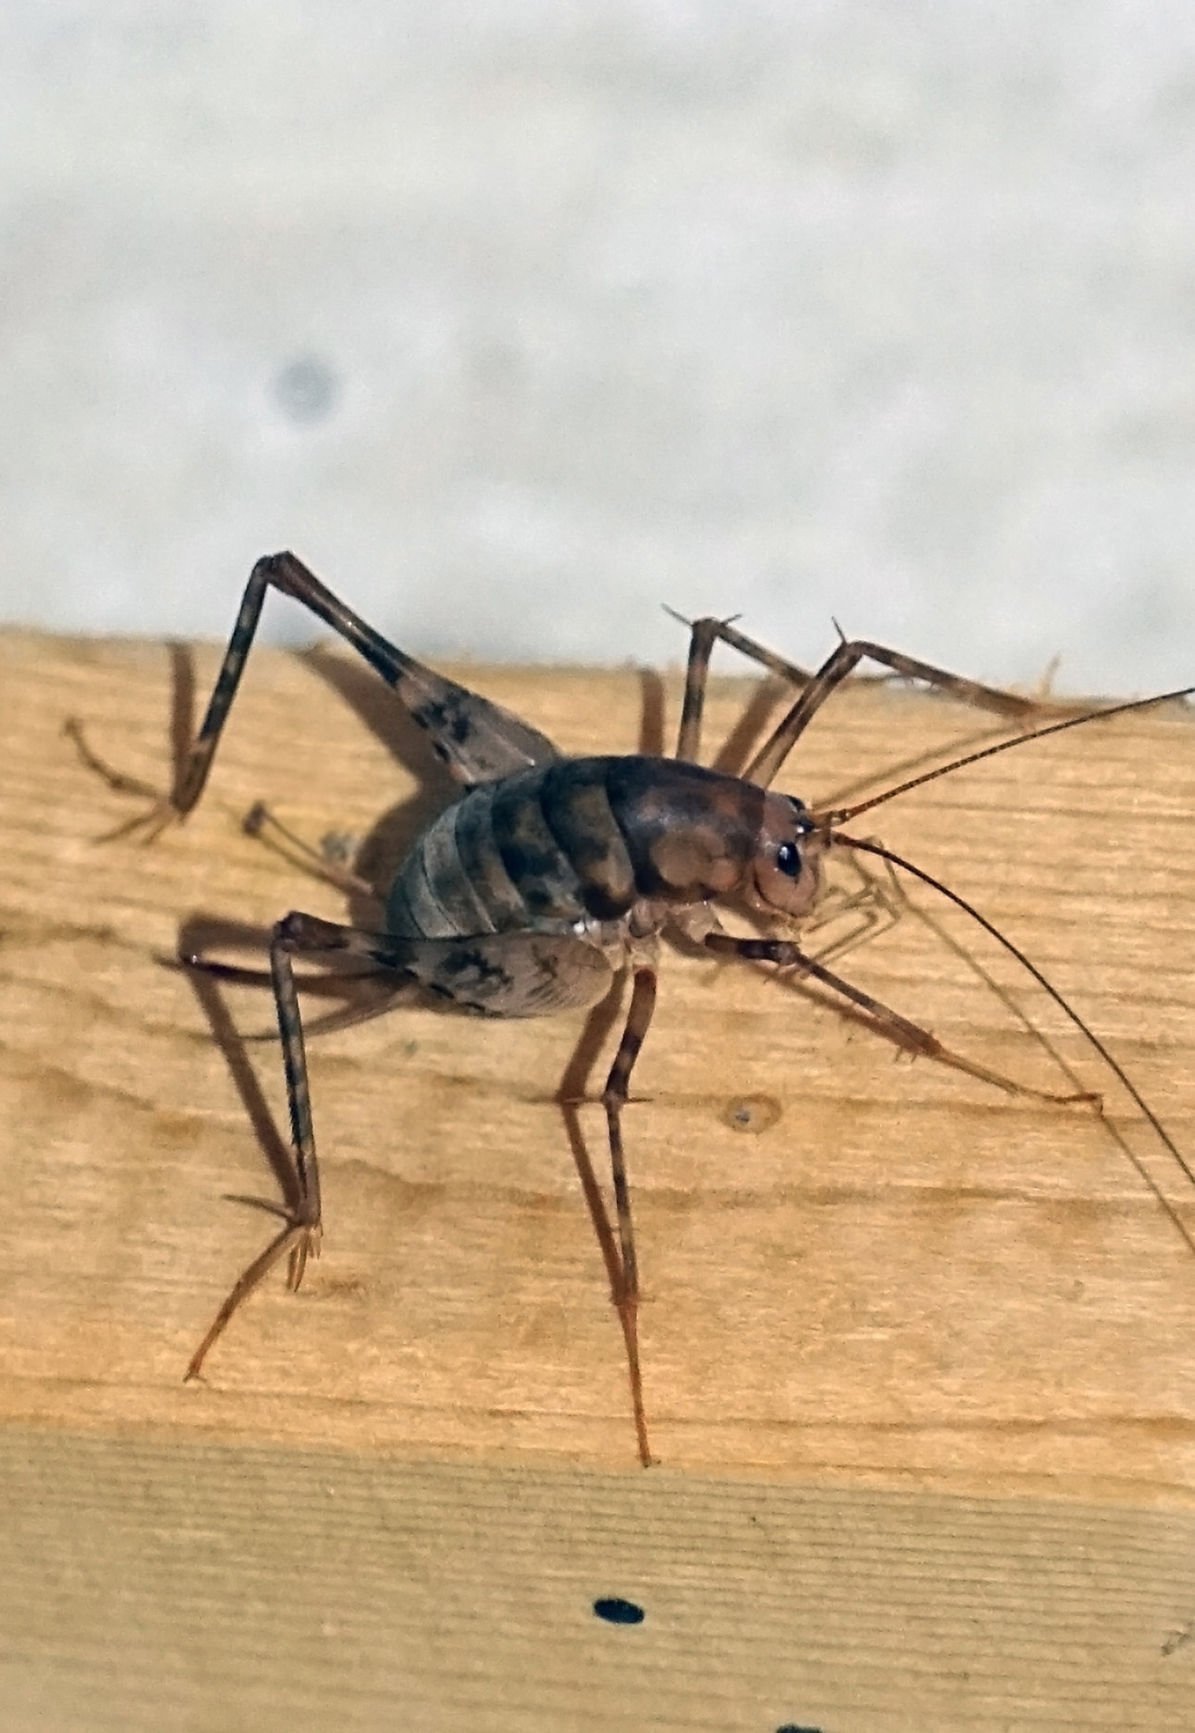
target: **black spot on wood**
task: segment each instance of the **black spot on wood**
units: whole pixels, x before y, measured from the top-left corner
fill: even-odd
[[[645,1610],[635,1603],[620,1597],[598,1597],[593,1603],[593,1612],[600,1618],[607,1622],[623,1625],[636,1625],[642,1623],[645,1617]]]

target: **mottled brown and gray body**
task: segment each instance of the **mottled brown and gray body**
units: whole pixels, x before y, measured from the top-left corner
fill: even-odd
[[[274,927],[269,953],[293,1137],[294,1173],[281,1230],[236,1282],[193,1356],[186,1375],[194,1376],[239,1305],[280,1259],[287,1258],[292,1289],[321,1243],[322,1211],[294,955],[365,961],[404,989],[411,983],[458,1007],[504,1017],[538,1015],[595,1004],[623,972],[632,984],[623,1032],[601,1098],[607,1122],[618,1245],[608,1265],[627,1350],[633,1413],[641,1461],[651,1462],[637,1346],[639,1284],[621,1123],[632,1071],[652,1018],[656,992],[654,936],[671,925],[715,954],[796,970],[827,987],[899,1048],[937,1060],[1009,1091],[1051,1100],[1093,1100],[1023,1086],[944,1047],[932,1034],[845,980],[790,936],[737,937],[721,930],[713,905],[730,898],[793,930],[817,903],[823,856],[833,842],[875,854],[933,885],[1009,948],[1088,1036],[1190,1176],[1194,1174],[1127,1077],[1029,960],[954,892],[880,845],[844,835],[841,822],[951,766],[926,774],[844,812],[809,813],[801,802],[769,787],[798,738],[822,704],[864,658],[1004,716],[1024,717],[1036,708],[1031,701],[970,682],[867,640],[843,640],[811,675],[715,618],[693,623],[676,756],[564,757],[550,739],[494,702],[427,668],[391,644],[335,596],[291,553],[261,559],[252,571],[204,719],[169,796],[123,830],[143,824],[149,836],[192,809],[203,791],[269,588],[293,596],[349,643],[383,678],[465,791],[418,836],[386,897],[386,932],[372,932],[292,911]],[[740,778],[698,765],[708,663],[715,642],[731,645],[797,691]]]
[[[741,888],[758,847],[766,795],[755,785],[696,765],[646,756],[569,758],[472,788],[436,818],[418,838],[400,868],[386,906],[387,927],[397,936],[441,939],[532,930],[575,930],[579,924],[621,922],[637,903],[686,904],[729,895]]]
[[[682,910],[750,889],[769,816],[790,836],[804,809],[749,782],[687,762],[636,755],[556,759],[471,788],[425,828],[401,865],[385,906],[391,962],[401,956],[423,986],[465,1008],[506,1016],[542,1015],[597,1002],[627,961],[651,959],[653,938]]]

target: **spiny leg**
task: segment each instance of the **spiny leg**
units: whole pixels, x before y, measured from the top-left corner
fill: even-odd
[[[292,1292],[300,1286],[309,1256],[318,1256],[322,1227],[319,1175],[314,1138],[302,1023],[290,954],[300,948],[284,920],[273,931],[270,948],[270,968],[284,1062],[295,1169],[296,1199],[291,1207],[278,1209],[286,1224],[269,1246],[245,1269],[226,1298],[187,1367],[184,1382],[198,1376],[207,1355],[239,1307],[284,1255],[288,1258],[288,1286]]]
[[[869,659],[903,677],[920,680],[968,704],[1010,717],[1024,717],[1064,708],[1046,700],[1023,697],[967,679],[869,641],[843,640],[815,673],[810,673],[735,629],[731,622],[706,617],[692,623],[684,700],[676,757],[697,760],[710,657],[714,642],[722,641],[775,675],[802,689],[800,695],[746,768],[745,778],[768,787],[801,733],[832,691],[847,678],[861,660]]]
[[[623,1034],[601,1098],[606,1114],[621,1260],[620,1290],[614,1295],[626,1344],[632,1404],[640,1459],[645,1467],[652,1464],[643,1399],[637,1327],[639,1285],[630,1196],[621,1127],[621,1115],[627,1103],[630,1077],[652,1018],[656,997],[657,977],[655,969],[641,965],[634,970],[632,995]]]
[[[712,618],[704,618],[692,622],[681,717],[675,756],[678,760],[698,762],[700,757],[701,731],[711,652],[724,624]]]
[[[708,933],[703,942],[714,953],[796,969],[826,985],[865,1014],[871,1026],[901,1049],[916,1057],[926,1057],[998,1087],[1008,1093],[1048,1102],[1098,1104],[1101,1098],[1094,1092],[1054,1092],[1023,1084],[947,1048],[932,1032],[906,1018],[826,967],[822,962],[802,951],[793,941],[773,938],[738,938],[722,933]]]
[[[185,1381],[197,1376],[208,1354],[240,1306],[284,1256],[288,1257],[288,1287],[295,1292],[301,1283],[308,1257],[318,1255],[322,1230],[318,1161],[315,1147],[302,1020],[291,958],[294,954],[362,956],[402,974],[406,972],[385,935],[369,934],[293,910],[272,929],[269,957],[284,1065],[295,1168],[296,1199],[292,1207],[272,1206],[287,1225],[242,1273],[226,1298],[187,1367]],[[242,978],[245,971],[192,954],[185,961],[222,978]]]
[[[465,785],[488,781],[558,757],[554,743],[500,706],[439,675],[397,649],[336,596],[292,553],[285,552],[260,558],[250,574],[211,698],[197,735],[182,764],[171,795],[122,829],[145,825],[151,837],[173,819],[185,817],[200,799],[258,627],[267,589],[274,588],[300,602],[350,644],[390,686],[456,778]],[[144,786],[110,772],[80,743],[83,751],[114,785],[139,792]],[[78,724],[71,729],[79,741]]]
[[[291,552],[262,557],[253,568],[205,718],[185,763],[172,802],[181,815],[191,809],[201,793],[259,621],[266,590],[272,587],[300,602],[350,644],[394,690],[416,723],[428,732],[434,747],[461,781],[470,785],[556,758],[555,748],[545,737],[489,701],[432,671],[396,648],[335,595]]]
[[[690,639],[682,713],[675,757],[696,763],[700,755],[701,730],[710,659],[714,643],[720,641],[736,649],[788,683],[803,686],[815,676],[735,630],[732,621],[706,617],[690,623]]]
[[[861,660],[869,659],[905,678],[919,680],[965,703],[1009,717],[1040,715],[1046,707],[1039,701],[975,682],[867,640],[843,640],[805,684],[800,694],[745,771],[746,778],[765,787],[770,785],[801,733],[832,692],[851,674]]]

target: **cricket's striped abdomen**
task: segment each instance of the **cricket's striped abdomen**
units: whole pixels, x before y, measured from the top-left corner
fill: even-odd
[[[433,821],[418,839],[398,872],[387,905],[387,927],[397,935],[441,938],[523,930],[546,924],[619,919],[642,899],[684,904],[734,892],[743,882],[758,842],[766,795],[748,782],[688,763],[640,756],[564,759],[473,788]]]

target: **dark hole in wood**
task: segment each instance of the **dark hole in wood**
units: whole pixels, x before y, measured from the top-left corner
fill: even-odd
[[[610,1623],[624,1625],[636,1625],[642,1622],[645,1616],[644,1609],[637,1604],[620,1597],[598,1597],[593,1604],[594,1613],[600,1618]]]

